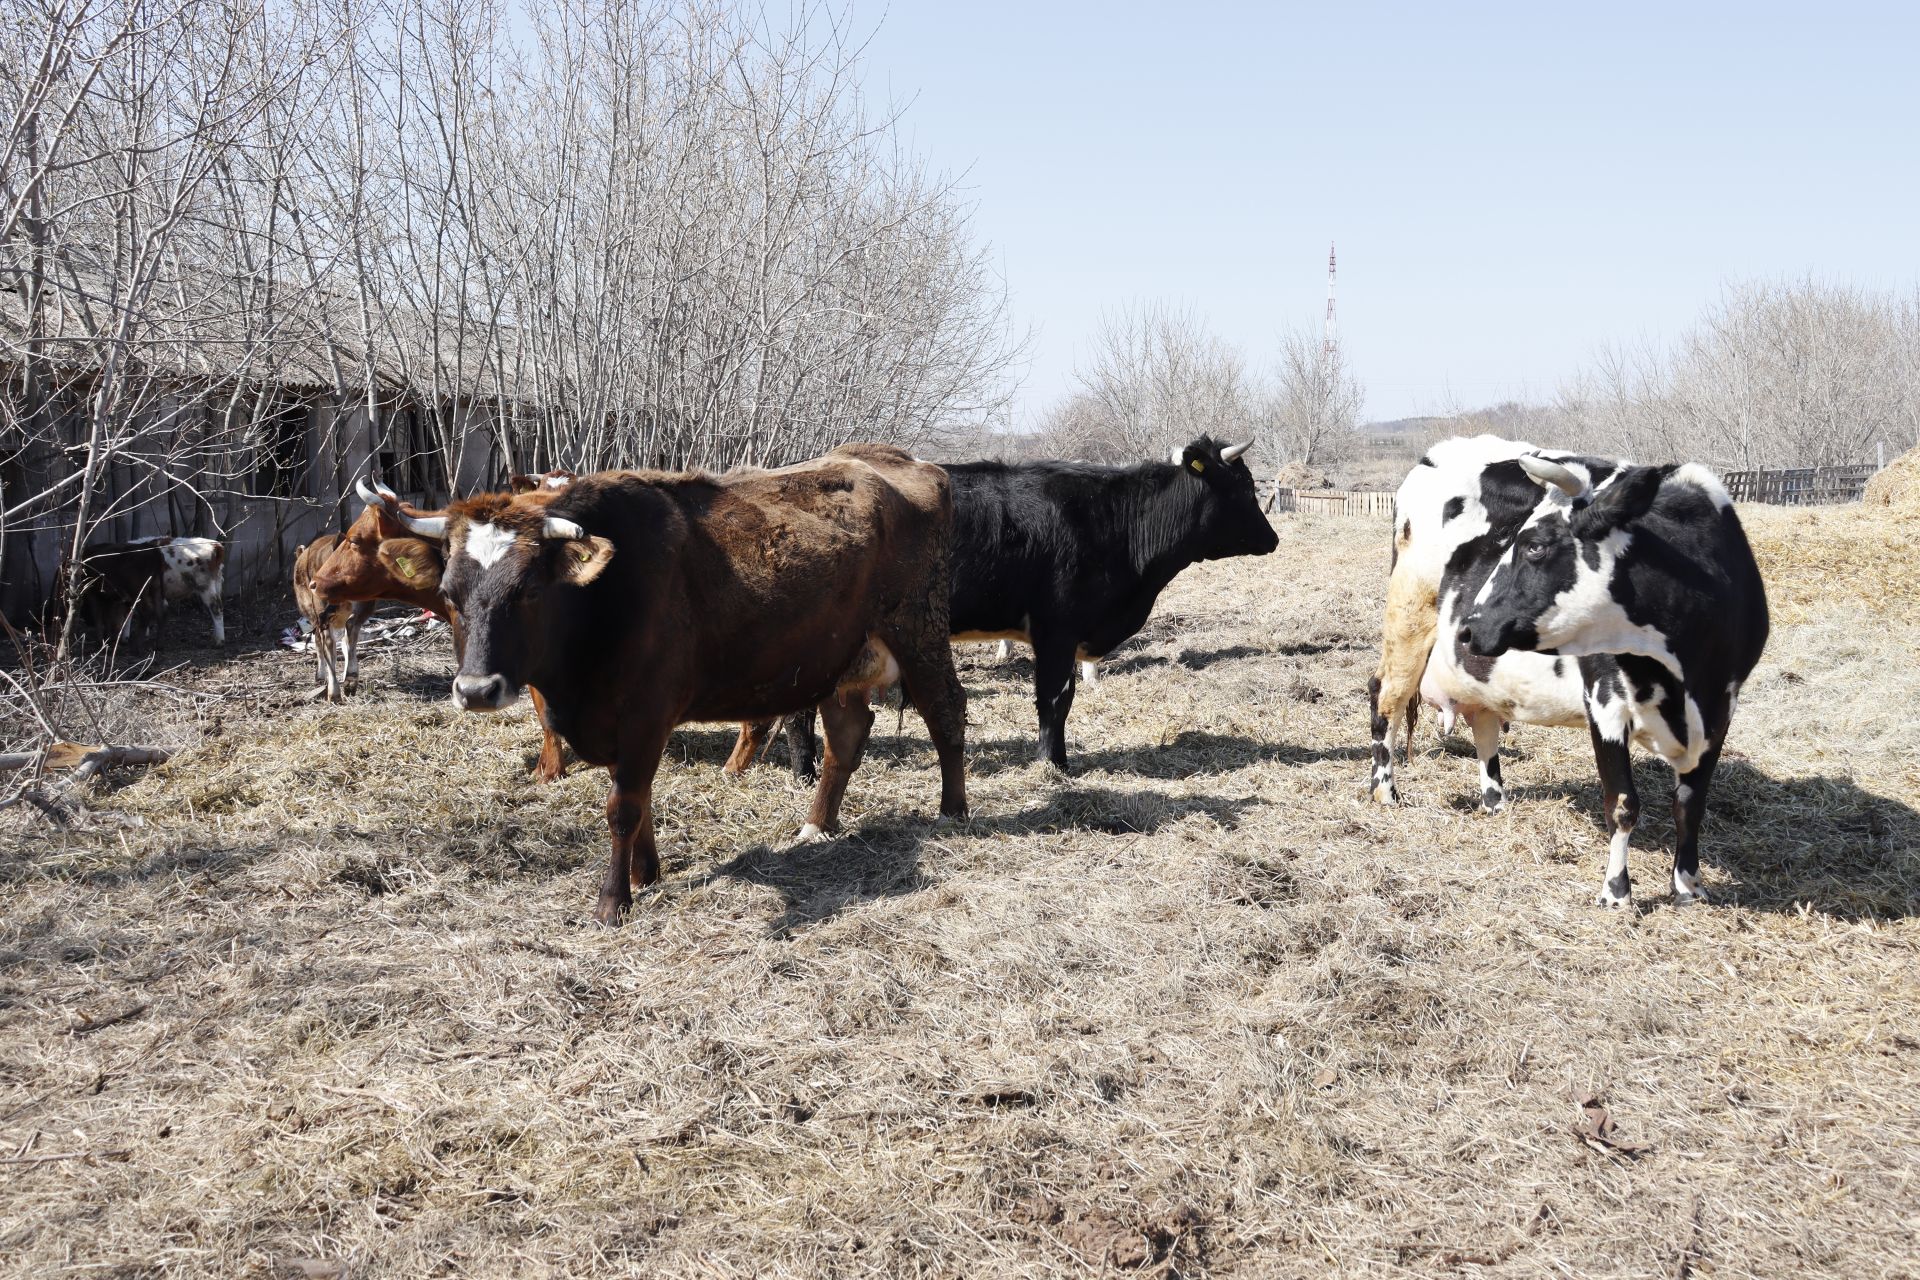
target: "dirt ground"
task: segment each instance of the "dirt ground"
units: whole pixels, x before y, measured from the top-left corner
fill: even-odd
[[[1470,743],[1422,728],[1397,811],[1364,804],[1369,676],[1387,567],[1384,527],[1340,518],[1284,516],[1276,554],[1191,569],[1073,710],[1069,777],[1031,765],[1030,665],[965,648],[972,820],[936,825],[937,771],[922,728],[885,712],[836,841],[793,847],[806,798],[776,761],[736,783],[720,773],[731,730],[696,726],[675,736],[655,800],[667,876],[617,932],[588,920],[604,858],[603,774],[578,768],[551,788],[527,781],[538,735],[524,710],[482,719],[447,704],[444,637],[373,657],[351,704],[304,704],[312,660],[270,647],[281,615],[256,613],[229,654],[200,649],[125,719],[186,748],[171,764],[93,796],[94,818],[67,834],[16,810],[0,829],[0,1273],[40,1277],[1064,1276],[1068,1275],[1920,1277],[1920,732],[1920,644],[1902,607],[1829,587],[1817,558],[1795,559],[1797,514],[1760,512],[1749,521],[1786,610],[1737,715],[1702,844],[1710,907],[1670,906],[1670,774],[1643,761],[1636,909],[1611,914],[1590,904],[1605,862],[1597,786],[1584,734],[1520,727],[1507,737],[1509,809],[1479,815]],[[1819,529],[1855,550],[1850,581],[1873,582],[1875,546],[1823,515]],[[1911,570],[1889,552],[1881,581]]]

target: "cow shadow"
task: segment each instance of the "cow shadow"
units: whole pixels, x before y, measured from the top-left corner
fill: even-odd
[[[1370,758],[1370,747],[1363,745],[1317,748],[1202,730],[1184,730],[1167,743],[1068,752],[1068,773],[1119,773],[1164,780],[1178,780],[1224,773],[1259,764],[1305,765]],[[1035,737],[1023,736],[968,744],[969,769],[985,774],[1026,767],[1034,761]]]
[[[1920,914],[1920,811],[1838,775],[1774,778],[1743,759],[1723,759],[1713,780],[1700,845],[1702,864],[1725,872],[1732,884],[1719,886],[1719,896],[1745,908],[1773,912],[1817,911],[1842,920],[1902,920]],[[1635,760],[1635,782],[1641,796],[1641,816],[1633,838],[1633,864],[1647,891],[1664,884],[1673,849],[1671,802],[1676,778],[1665,766],[1644,757]],[[1605,824],[1598,780],[1564,779],[1508,787],[1509,797],[1567,802],[1589,817],[1596,831],[1595,867],[1604,859]],[[1662,894],[1648,892],[1641,911],[1671,906]]]
[[[784,908],[767,924],[769,937],[786,938],[865,903],[919,892],[937,883],[921,865],[926,844],[960,837],[1049,835],[1091,831],[1110,836],[1148,835],[1199,814],[1223,828],[1233,829],[1246,811],[1263,803],[1258,797],[1174,796],[1120,792],[1103,788],[1063,787],[1045,799],[1013,813],[974,817],[957,821],[876,815],[860,821],[837,838],[779,848],[763,842],[688,882],[695,887],[723,878],[779,890]]]

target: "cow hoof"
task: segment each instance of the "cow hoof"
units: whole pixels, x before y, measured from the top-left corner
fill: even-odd
[[[615,897],[602,896],[593,914],[596,922],[607,927],[620,927],[630,907],[630,899],[625,901]]]
[[[1391,783],[1384,786],[1375,785],[1370,792],[1370,797],[1373,802],[1386,806],[1397,806],[1400,801],[1396,787]]]
[[[1674,872],[1674,902],[1676,906],[1682,906],[1707,903],[1711,900],[1701,884],[1697,876],[1682,872]]]
[[[1603,886],[1595,900],[1596,905],[1611,909],[1622,909],[1630,906],[1632,901],[1630,892],[1620,895],[1615,895],[1610,889]]]
[[[801,827],[795,838],[795,843],[800,844],[820,843],[831,839],[831,833],[809,822]]]

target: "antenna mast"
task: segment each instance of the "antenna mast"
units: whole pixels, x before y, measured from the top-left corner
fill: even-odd
[[[1335,298],[1336,263],[1334,243],[1330,242],[1329,255],[1327,300],[1324,329],[1323,356],[1329,360],[1334,356],[1337,346],[1337,330]]]

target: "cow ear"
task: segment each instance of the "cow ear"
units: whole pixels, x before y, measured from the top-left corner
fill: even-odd
[[[568,539],[562,551],[562,578],[575,586],[585,586],[593,582],[604,570],[614,554],[614,545],[607,539],[598,535],[584,538]]]
[[[438,546],[426,540],[412,537],[383,539],[376,550],[379,563],[396,579],[414,590],[435,591],[439,589],[444,561]]]
[[[1570,522],[1577,537],[1595,540],[1645,515],[1651,507],[1671,469],[1667,467],[1642,466],[1628,469],[1593,495],[1591,499],[1572,514]]]
[[[531,476],[516,473],[509,478],[509,488],[512,493],[519,494],[531,491],[537,487],[537,483]]]

